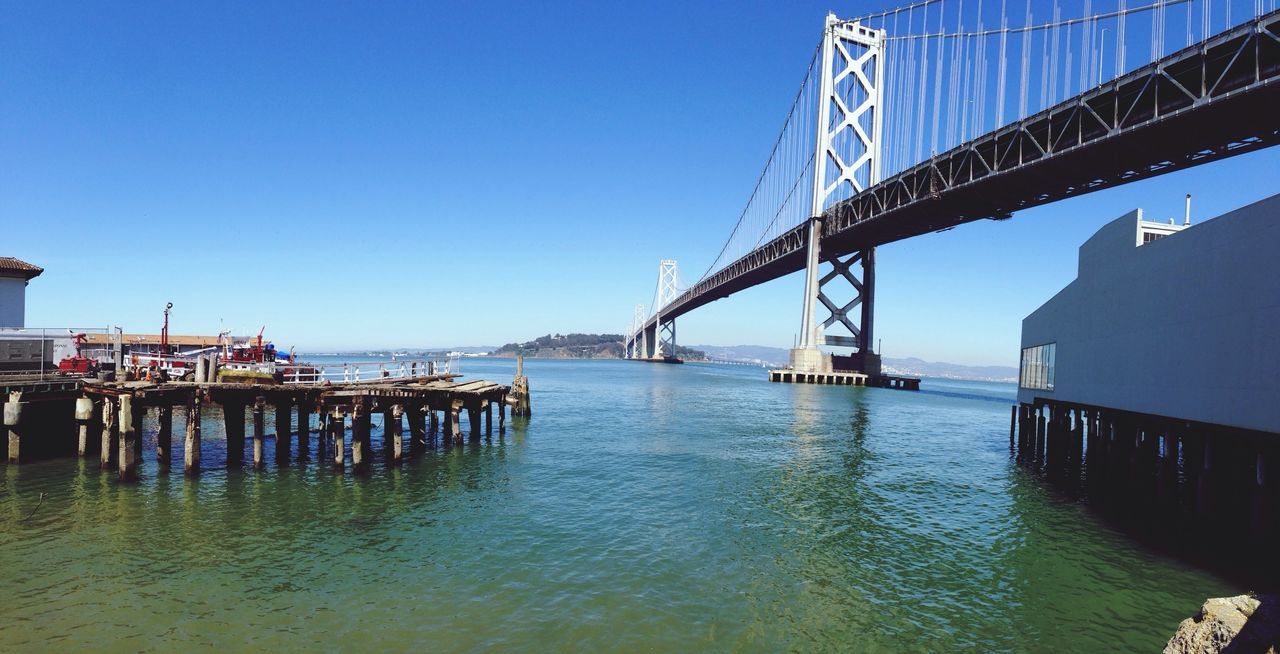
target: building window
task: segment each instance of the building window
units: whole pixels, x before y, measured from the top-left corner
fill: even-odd
[[[1019,384],[1022,388],[1053,391],[1054,387],[1054,382],[1056,343],[1050,343],[1022,349]]]
[[[1143,237],[1143,244],[1149,243],[1156,240],[1160,239],[1163,235],[1158,233],[1148,232],[1144,232]]]

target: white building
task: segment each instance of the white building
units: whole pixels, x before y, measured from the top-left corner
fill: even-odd
[[[1037,398],[1054,402],[1113,409],[1269,432],[1280,432],[1280,255],[1280,198],[1280,194],[1192,227],[1145,221],[1139,209],[1108,223],[1079,248],[1078,277],[1023,321],[1019,403],[1032,404]]]
[[[0,257],[0,328],[13,328],[20,329],[25,326],[25,290],[29,280],[41,274],[44,269],[11,257]]]

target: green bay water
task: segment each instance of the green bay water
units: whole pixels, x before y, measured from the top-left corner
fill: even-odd
[[[694,364],[678,366],[619,361],[526,361],[535,411],[531,421],[509,421],[505,435],[459,447],[438,447],[396,469],[381,464],[380,414],[374,414],[375,466],[366,477],[336,471],[316,457],[281,468],[224,470],[225,442],[216,412],[205,410],[205,471],[195,480],[181,475],[181,439],[175,437],[175,467],[167,473],[154,462],[154,416],[147,417],[141,482],[124,486],[92,461],[68,459],[4,467],[0,503],[0,650],[290,650],[311,649],[623,651],[1156,651],[1205,598],[1246,590],[1179,560],[1165,558],[1106,526],[1087,507],[1062,499],[1008,458],[1010,385],[926,380],[920,392],[768,383],[761,368]],[[510,382],[511,360],[463,359],[466,377]]]

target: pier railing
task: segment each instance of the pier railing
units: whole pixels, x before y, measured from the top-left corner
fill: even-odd
[[[17,377],[50,378],[61,376],[58,369],[58,361],[75,353],[74,334],[111,334],[111,327],[63,327],[0,328],[0,375],[9,378]],[[115,350],[109,343],[103,354],[109,361]]]
[[[300,363],[276,364],[282,370],[284,384],[356,383],[364,382],[404,380],[457,373],[457,360],[455,356],[437,359],[414,359],[387,361],[321,364]]]
[[[457,357],[445,357],[436,359],[410,359],[389,361],[322,363],[276,361],[272,362],[219,362],[219,369],[229,371],[241,370],[270,374],[284,384],[330,384],[407,380],[433,376],[457,374]],[[189,357],[153,354],[130,354],[125,363],[135,368],[162,368],[175,378],[184,379],[195,374],[196,362]]]

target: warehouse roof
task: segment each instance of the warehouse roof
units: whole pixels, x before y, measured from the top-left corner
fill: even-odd
[[[0,257],[0,277],[18,277],[29,280],[39,275],[43,272],[42,268],[13,257]]]

